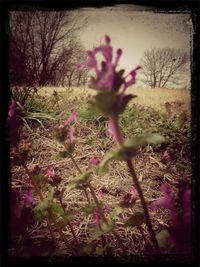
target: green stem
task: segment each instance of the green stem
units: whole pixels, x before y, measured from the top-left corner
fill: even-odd
[[[143,193],[142,189],[139,182],[133,165],[131,159],[129,159],[126,161],[130,172],[133,179],[133,182],[137,190],[138,194],[140,198],[144,213],[148,230],[153,244],[157,253],[160,254],[161,252],[156,239],[155,236],[153,229],[152,224],[148,210],[145,199]]]
[[[73,156],[70,154],[70,157],[74,165],[80,174],[82,174],[82,172],[75,160]],[[91,203],[89,196],[87,192],[87,189],[85,188],[83,189],[86,197],[89,204]]]
[[[67,223],[70,229],[75,241],[78,246],[79,244],[79,242],[76,236],[75,232],[71,223],[69,222]],[[59,197],[59,200],[62,208],[65,213],[66,211],[66,209],[65,208],[61,197]]]
[[[128,168],[132,177],[134,183],[139,195],[143,209],[145,217],[148,230],[153,244],[156,251],[156,252],[160,254],[161,252],[156,239],[155,236],[153,229],[151,220],[149,214],[145,199],[143,193],[142,189],[138,180],[131,158],[127,159],[129,160],[126,160]],[[113,129],[114,127],[114,132],[116,141],[119,145],[123,145],[123,139],[120,128],[119,129],[118,116],[113,116],[111,117],[110,118],[110,124],[111,122]]]

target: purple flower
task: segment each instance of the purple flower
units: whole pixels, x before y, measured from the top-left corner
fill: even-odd
[[[65,127],[70,125],[71,123],[75,122],[75,121],[77,117],[78,112],[77,114],[77,112],[73,112],[69,117],[64,125]]]
[[[101,220],[101,216],[98,209],[95,209],[94,213],[93,211],[93,222],[94,224],[99,225]],[[104,215],[106,216],[108,215],[110,211],[110,207],[108,205],[104,205],[103,209],[102,210]]]
[[[132,185],[131,188],[130,192],[131,196],[131,202],[136,201],[138,198],[138,193],[135,187]]]
[[[99,163],[99,159],[96,157],[92,157],[89,162],[89,164],[87,168],[87,170],[91,168],[93,166],[97,166]]]
[[[93,84],[96,88],[97,89],[105,89],[113,91],[117,91],[122,86],[123,86],[125,90],[126,88],[134,84],[136,80],[136,72],[142,67],[138,66],[133,70],[124,78],[120,77],[119,81],[118,82],[118,88],[116,88],[116,83],[115,83],[117,75],[116,67],[117,67],[120,58],[122,54],[122,50],[119,48],[116,52],[116,56],[113,62],[113,49],[111,45],[110,46],[111,41],[110,37],[107,35],[105,35],[105,44],[101,45],[97,47],[92,50],[87,51],[88,57],[87,61],[84,63],[78,65],[78,68],[82,69],[85,68],[94,69],[97,77],[93,80]],[[102,53],[104,60],[100,63],[101,68],[99,68],[97,63],[97,59],[96,57],[98,53]],[[129,80],[125,81],[127,77],[128,77],[131,76]]]
[[[9,107],[9,111],[8,114],[9,118],[13,117],[13,116],[15,112],[16,106],[16,102],[12,99]]]
[[[172,159],[171,158],[167,150],[165,150],[163,154],[162,159],[164,162],[168,162]]]
[[[169,211],[171,215],[172,221],[175,223],[177,219],[177,218],[174,206],[174,201],[172,193],[172,189],[171,189],[170,185],[166,184],[162,184],[160,188],[160,189],[165,195],[159,199],[155,201],[151,204],[151,209],[156,212],[157,208],[163,208],[169,210]]]
[[[51,166],[50,165],[47,169],[47,173],[46,171],[47,176],[51,178],[55,177],[55,172],[53,167]]]
[[[32,192],[34,190],[30,189],[25,193],[24,198],[24,206],[26,206],[26,207],[33,203],[33,199]]]
[[[70,127],[68,130],[67,136],[71,144],[74,140],[75,140],[75,139],[74,135],[75,131],[74,127]]]

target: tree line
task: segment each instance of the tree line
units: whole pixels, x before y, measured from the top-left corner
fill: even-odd
[[[85,49],[78,39],[78,35],[86,24],[86,19],[80,19],[75,13],[67,11],[55,11],[51,12],[39,11],[30,11],[28,12],[19,11],[10,13],[10,34],[9,38],[10,42],[10,79],[11,85],[29,85],[44,86],[46,85],[76,87],[87,85],[88,75],[88,69],[79,70],[75,67],[79,63],[85,61],[86,53]],[[188,54],[179,49],[166,48],[158,49],[154,48],[146,51],[141,59],[142,73],[142,82],[151,87],[163,87],[178,84],[184,75],[186,66],[189,61]]]

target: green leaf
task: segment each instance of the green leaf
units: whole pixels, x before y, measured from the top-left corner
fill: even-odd
[[[78,211],[74,210],[69,210],[65,212],[62,216],[63,219],[65,223],[66,223],[70,222],[76,213]]]
[[[117,106],[116,108],[117,96],[114,92],[107,90],[102,90],[101,92],[94,96],[94,101],[92,101],[90,102],[95,109],[99,110],[105,115],[110,116],[114,114],[116,114]]]
[[[153,134],[149,134],[137,136],[131,139],[125,141],[124,145],[116,147],[117,148],[112,149],[107,153],[102,161],[99,166],[97,170],[98,173],[104,172],[107,170],[108,164],[111,160],[120,160],[118,161],[126,160],[133,157],[139,149],[145,145],[150,144],[159,144],[165,141],[164,137],[158,134],[154,133]]]
[[[52,212],[61,216],[63,216],[64,212],[64,211],[60,204],[56,203],[57,202],[52,202],[51,207]]]
[[[44,211],[50,208],[51,208],[52,203],[53,203],[54,190],[53,187],[51,191],[48,195],[48,196],[41,201],[40,202],[34,209],[36,212],[40,210],[40,211]]]
[[[89,181],[91,173],[91,171],[87,171],[89,172],[86,172],[78,176],[72,180],[70,182],[71,185],[87,185],[88,180]]]
[[[35,175],[32,177],[35,182],[39,185],[41,186],[45,185],[48,179],[48,177],[41,173],[40,173],[36,175]]]
[[[137,212],[131,216],[124,224],[124,227],[128,227],[132,226],[133,227],[138,226],[144,223],[145,221],[145,217],[143,213],[141,212]]]
[[[175,246],[175,242],[173,241],[172,237],[167,229],[163,229],[165,230],[160,231],[156,236],[157,241],[160,248],[164,249],[168,249],[166,250],[173,248]]]
[[[120,214],[121,214],[123,210],[121,210],[123,209],[119,207],[115,207],[110,213],[109,216],[110,220],[114,221],[115,220],[116,220],[119,215]]]
[[[48,217],[49,213],[47,210],[42,211],[40,210],[35,210],[34,213],[34,219],[35,221],[40,223],[44,218]]]
[[[177,119],[175,123],[176,128],[179,130],[182,128],[186,120],[186,116],[185,112],[182,112]]]
[[[90,215],[92,213],[94,213],[92,212],[96,209],[96,205],[93,203],[89,204],[86,204],[83,208],[82,206],[81,211],[86,215]]]
[[[101,225],[101,229],[98,227],[93,228],[93,230],[91,234],[91,239],[90,237],[89,242],[91,242],[100,239],[98,238],[104,234],[111,232],[114,228],[114,225],[111,221],[109,224],[103,223]]]

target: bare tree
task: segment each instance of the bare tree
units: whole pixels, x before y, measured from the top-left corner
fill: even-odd
[[[188,54],[184,52],[179,49],[165,48],[157,49],[153,48],[155,49],[147,50],[141,60],[141,64],[143,71],[144,78],[143,82],[153,88],[158,87],[164,87],[168,85],[177,84],[181,81],[182,77],[181,75],[184,75],[185,68],[188,62],[189,62],[189,58]]]
[[[44,85],[48,84],[54,80],[54,76],[58,71],[62,72],[61,68],[63,60],[62,54],[66,51],[68,51],[67,56],[71,57],[73,44],[76,40],[76,33],[85,23],[85,21],[81,21],[74,17],[72,12],[61,11],[45,12],[43,11],[27,12],[20,11],[11,13],[10,22],[10,72],[11,82],[16,83],[33,84]]]

